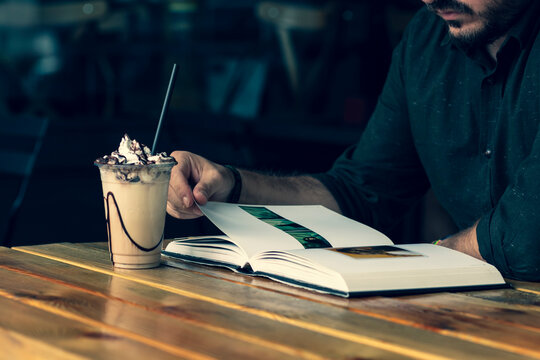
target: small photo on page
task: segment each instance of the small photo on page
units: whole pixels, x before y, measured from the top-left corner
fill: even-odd
[[[354,247],[332,248],[326,250],[337,252],[349,256],[353,258],[385,258],[408,257],[425,256],[419,253],[393,246],[381,245],[383,246],[372,246]]]

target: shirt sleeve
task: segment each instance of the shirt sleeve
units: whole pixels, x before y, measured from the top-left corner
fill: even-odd
[[[518,170],[493,210],[481,218],[477,226],[477,237],[480,253],[486,261],[494,265],[507,277],[529,281],[540,281],[540,131],[538,131],[530,154],[521,163]]]
[[[375,110],[359,142],[345,151],[337,160],[327,173],[313,175],[325,185],[335,198],[343,214],[383,231],[387,230],[397,223],[411,206],[422,197],[430,186],[415,149],[410,128],[403,74],[403,59],[408,37],[405,35],[402,41],[394,51],[391,66],[381,95]]]

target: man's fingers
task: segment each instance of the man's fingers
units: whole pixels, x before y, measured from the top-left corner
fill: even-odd
[[[225,201],[230,184],[224,181],[224,177],[227,173],[225,168],[197,155],[181,151],[176,151],[171,154],[178,163],[172,170],[169,190],[168,203],[169,201],[168,210],[171,215],[180,218],[193,218],[203,215],[195,203],[205,205],[209,200],[218,201]],[[191,186],[194,186],[193,191]]]
[[[174,207],[170,202],[167,202],[167,205],[166,210],[169,215],[176,218],[180,219],[182,218],[182,214],[178,211]]]
[[[167,213],[172,216],[179,219],[192,219],[197,218],[203,215],[196,205],[186,209],[184,208],[179,208],[169,202],[167,202]]]
[[[170,184],[174,186],[176,194],[177,194],[178,200],[182,200],[183,197],[191,195],[191,188],[189,184],[189,180],[193,175],[192,162],[188,155],[184,153],[176,152],[171,153],[178,163],[172,170]]]
[[[198,217],[202,215],[202,213],[195,203],[193,199],[191,194],[188,195],[179,193],[177,188],[174,185],[170,184],[169,189],[167,205],[167,210],[170,215],[177,218],[184,219],[189,219]]]
[[[192,157],[195,155],[185,152],[176,151],[171,154],[178,163],[172,170],[168,194],[168,199],[167,210],[171,216],[183,219],[195,218],[201,216],[202,214],[194,202],[192,190],[190,185],[190,181],[196,181],[198,176],[198,171],[194,163],[196,162]]]
[[[212,165],[205,168],[203,172],[200,180],[193,189],[193,195],[195,200],[200,204],[204,205],[208,200],[221,201],[225,201],[227,191],[223,173],[217,168],[215,164]]]
[[[193,195],[195,199],[196,202],[202,205],[206,204],[208,202],[209,196],[207,192],[206,188],[204,184],[198,184],[193,190]]]

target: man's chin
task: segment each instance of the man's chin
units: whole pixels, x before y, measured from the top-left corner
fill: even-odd
[[[481,36],[486,29],[485,24],[478,21],[474,22],[449,21],[448,21],[447,20],[448,29],[451,36],[455,38],[462,38],[464,39],[469,38],[473,38],[477,36]]]
[[[476,24],[472,23],[466,24],[461,23],[459,24],[448,24],[449,34],[452,40],[453,41],[461,46],[470,47],[485,45],[487,45],[496,39],[491,39],[491,33],[484,24]]]

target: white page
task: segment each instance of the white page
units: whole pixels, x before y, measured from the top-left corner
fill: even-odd
[[[292,250],[287,252],[309,259],[314,263],[340,273],[353,291],[387,290],[452,286],[461,286],[491,284],[504,284],[504,280],[496,268],[489,264],[462,253],[439,246],[428,244],[397,245],[396,247],[411,251],[411,255],[417,254],[422,256],[375,258],[356,258],[326,249]]]
[[[213,236],[197,236],[182,238],[177,238],[170,242],[163,251],[178,255],[204,259],[209,261],[222,262],[229,264],[233,264],[240,267],[244,266],[249,259],[241,247],[231,241],[229,237],[224,235],[217,235]]]
[[[385,235],[378,231],[370,227],[339,214],[321,205],[311,205],[307,206],[265,206],[269,209],[288,219],[300,224],[324,237],[334,247],[363,246],[378,245],[393,245],[392,241]]]
[[[234,204],[214,202],[210,202],[200,207],[203,213],[222,231],[233,241],[241,246],[249,257],[264,250],[279,250],[304,249],[303,245],[293,237],[284,231],[262,221],[241,208],[242,204]],[[350,246],[385,245],[393,244],[385,235],[366,226],[327,209],[323,206],[309,205],[307,206],[256,206],[265,208],[308,229],[317,233],[326,239],[331,245],[341,247]]]

